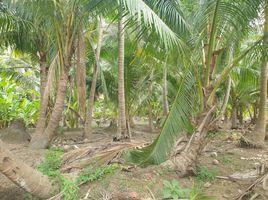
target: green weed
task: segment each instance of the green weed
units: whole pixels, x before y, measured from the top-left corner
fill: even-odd
[[[113,173],[121,167],[117,164],[107,165],[103,166],[91,165],[86,168],[78,177],[75,181],[70,181],[63,176],[60,172],[60,166],[63,152],[58,149],[50,149],[47,153],[45,157],[45,161],[38,166],[38,170],[49,177],[54,183],[54,184],[59,185],[59,191],[57,192],[61,192],[62,196],[63,196],[64,200],[75,200],[79,199],[78,195],[79,189],[79,185],[89,182],[94,182],[92,181],[98,180],[109,174]]]
[[[174,180],[170,181],[164,180],[163,182],[164,186],[163,191],[164,198],[171,198],[175,199],[182,198],[188,198],[190,194],[191,190],[187,188],[183,188],[180,186],[178,181],[173,179]]]
[[[121,167],[117,164],[113,164],[111,165],[97,166],[91,165],[84,169],[84,170],[79,176],[76,180],[76,183],[80,185],[88,182],[92,182],[96,180],[98,180],[102,178],[106,175],[113,173],[119,169]]]
[[[218,169],[216,168],[214,168],[210,170],[206,167],[204,166],[200,166],[202,167],[198,167],[197,172],[197,180],[204,182],[208,181],[212,181],[215,180],[215,176],[216,177],[218,173]]]

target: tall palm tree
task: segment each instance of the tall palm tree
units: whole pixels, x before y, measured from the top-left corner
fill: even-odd
[[[125,100],[125,92],[124,73],[124,47],[125,43],[124,26],[123,8],[122,5],[119,8],[118,30],[118,126],[117,139],[121,138],[122,137],[127,137],[126,117]]]
[[[260,93],[259,112],[258,117],[256,122],[256,126],[250,138],[253,144],[253,146],[262,146],[263,143],[265,138],[266,133],[267,105],[267,88],[268,68],[267,54],[268,38],[268,1],[266,0],[263,2],[264,6],[264,18],[263,39],[263,45],[264,47],[262,57],[261,75],[260,84]]]

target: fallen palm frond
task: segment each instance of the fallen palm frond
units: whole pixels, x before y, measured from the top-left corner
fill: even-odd
[[[108,164],[110,163],[117,158],[120,158],[121,155],[124,150],[129,149],[133,149],[145,145],[142,143],[136,143],[132,142],[132,143],[128,142],[128,143],[124,142],[126,143],[109,143],[96,148],[97,147],[87,147],[79,149],[74,150],[64,154],[63,157],[61,167],[61,172],[65,172],[69,171],[73,169],[81,169],[92,163],[96,162],[100,164]]]

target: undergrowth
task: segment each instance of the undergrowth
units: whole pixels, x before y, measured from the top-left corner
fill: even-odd
[[[201,166],[197,168],[197,175],[196,179],[199,181],[205,182],[207,181],[211,181],[215,180],[215,179],[218,174],[218,169],[216,168],[214,168],[210,170],[206,167],[205,166]]]
[[[38,170],[49,177],[53,182],[53,184],[58,185],[60,190],[56,192],[61,193],[64,199],[65,200],[76,200],[80,198],[78,196],[79,186],[86,183],[95,181],[104,178],[106,175],[111,174],[121,168],[118,164],[106,165],[101,166],[101,165],[94,164],[90,165],[84,169],[76,179],[75,181],[71,181],[65,178],[60,172],[60,167],[63,153],[61,150],[55,149],[50,149],[47,153],[45,157],[45,161],[38,166]]]
[[[215,198],[204,195],[203,191],[202,191],[199,186],[198,188],[195,184],[191,189],[187,188],[182,188],[177,180],[174,179],[171,181],[164,180],[163,183],[164,186],[163,191],[164,198],[179,199],[177,198],[182,199],[180,198],[186,199],[186,198],[190,200],[215,200]]]

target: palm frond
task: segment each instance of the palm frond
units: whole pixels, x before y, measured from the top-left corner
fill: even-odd
[[[192,100],[194,94],[195,80],[192,73],[188,72],[182,79],[180,85],[177,95],[174,101],[170,111],[164,123],[162,130],[160,134],[154,142],[148,146],[140,150],[126,152],[125,157],[127,161],[139,164],[139,165],[144,166],[151,164],[158,164],[166,160],[169,156],[172,148],[176,140],[184,132],[192,132],[193,128],[191,123],[189,119],[193,111],[194,107]]]

